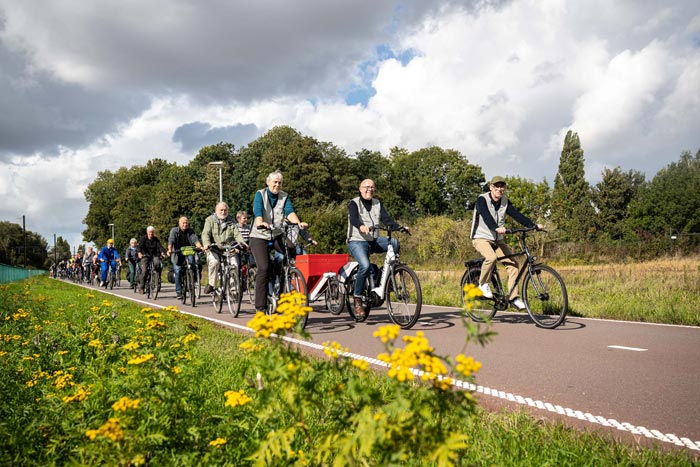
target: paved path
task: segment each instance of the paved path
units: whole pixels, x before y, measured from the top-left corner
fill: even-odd
[[[409,334],[422,329],[439,354],[454,356],[460,352],[473,356],[484,365],[476,377],[477,387],[459,381],[457,386],[475,390],[484,405],[515,408],[524,407],[538,415],[560,419],[575,426],[608,431],[618,438],[631,437],[638,441],[652,440],[667,446],[677,446],[700,453],[700,328],[572,318],[556,330],[546,330],[535,327],[526,315],[511,313],[497,314],[492,329],[499,334],[485,348],[472,343],[465,347],[465,333],[457,308],[424,306],[421,318]],[[307,327],[312,339],[306,346],[316,352],[324,341],[336,341],[356,356],[383,365],[374,358],[385,349],[371,333],[389,321],[384,309],[373,310],[366,323],[354,323],[346,312],[338,316],[327,313],[322,299],[315,303]],[[216,314],[210,300],[202,301],[194,308],[175,301],[174,285],[165,284],[155,306],[177,305],[179,309],[245,331],[245,324],[253,315],[253,307],[245,300],[239,317],[234,319],[228,313]],[[118,288],[110,292],[128,298],[147,302],[145,295],[136,295],[130,289]]]

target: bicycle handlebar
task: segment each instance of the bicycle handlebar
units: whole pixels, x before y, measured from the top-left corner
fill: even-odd
[[[407,227],[398,225],[397,227],[389,226],[373,226],[369,227],[370,232],[377,230],[389,232],[400,232],[408,234],[409,236],[411,235],[410,231]]]
[[[544,229],[540,229],[536,226],[532,226],[534,227],[527,227],[516,229],[506,229],[506,230],[505,234],[510,235],[510,234],[514,234],[527,233],[533,231],[539,231],[546,232],[546,230]]]

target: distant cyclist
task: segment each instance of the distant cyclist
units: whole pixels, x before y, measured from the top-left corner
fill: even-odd
[[[174,271],[174,276],[176,291],[176,299],[182,299],[182,288],[180,280],[180,275],[186,260],[190,263],[192,267],[196,267],[194,255],[188,256],[183,255],[179,250],[183,247],[191,246],[192,247],[202,248],[202,244],[193,229],[189,225],[189,221],[187,217],[181,216],[178,222],[178,226],[171,229],[169,233],[168,242],[168,255],[170,256]]]
[[[141,273],[139,279],[139,287],[138,292],[144,294],[144,288],[147,271],[150,263],[153,262],[154,267],[156,274],[160,274],[162,269],[161,258],[166,257],[166,250],[162,245],[159,238],[155,236],[155,228],[152,226],[148,226],[146,235],[141,238],[138,247],[138,254],[140,261]]]
[[[100,286],[103,287],[106,285],[107,273],[108,268],[111,268],[112,274],[116,275],[116,266],[118,262],[121,266],[121,260],[117,251],[114,247],[114,241],[111,238],[107,240],[106,246],[102,247],[97,257],[100,263],[101,271],[101,281]]]
[[[126,248],[125,257],[129,270],[127,274],[127,278],[132,288],[136,284],[136,265],[138,261],[138,251],[137,240],[131,237],[129,247]]]

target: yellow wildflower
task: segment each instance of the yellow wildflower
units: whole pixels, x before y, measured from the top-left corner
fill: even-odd
[[[174,366],[171,370],[172,372],[176,374],[180,374],[182,371],[180,367],[176,366]]]
[[[260,350],[264,348],[264,345],[256,343],[256,341],[252,339],[249,339],[239,345],[239,348],[245,350],[252,352]]]
[[[349,351],[348,349],[343,347],[337,342],[333,341],[334,342],[325,342],[321,345],[323,345],[323,350],[326,355],[331,358],[338,358],[341,353]]]
[[[106,437],[114,442],[122,440],[124,437],[123,433],[119,419],[115,418],[109,418],[107,422],[100,427],[99,429],[95,430],[87,430],[86,435],[93,441],[98,435]]]
[[[126,363],[133,365],[138,365],[142,363],[146,362],[154,358],[155,356],[154,354],[150,353],[151,354],[146,354],[139,356],[135,356],[130,360]]]
[[[122,350],[123,349],[127,351],[131,351],[135,350],[139,348],[139,346],[138,342],[132,341],[122,346]]]
[[[139,399],[131,399],[125,396],[121,398],[111,406],[114,411],[126,411],[130,409],[136,409],[139,407],[140,401]]]
[[[456,370],[465,376],[469,376],[477,371],[481,368],[482,364],[474,360],[473,357],[467,357],[462,354],[460,354],[455,358],[458,363],[456,366]]]
[[[386,325],[381,327],[376,331],[374,332],[373,336],[379,338],[384,343],[395,340],[398,336],[400,331],[400,327],[398,325],[392,324],[390,325]]]
[[[253,400],[246,395],[244,391],[240,390],[241,391],[228,391],[224,393],[226,399],[225,406],[229,406],[233,408],[244,405]]]
[[[209,445],[217,448],[227,443],[226,439],[222,438],[216,438],[216,439],[209,442]]]
[[[62,399],[64,403],[69,403],[73,401],[82,401],[86,400],[91,393],[88,389],[83,388],[85,387],[80,386],[74,395],[70,396],[63,397]]]
[[[367,370],[369,366],[369,362],[362,360],[360,360],[356,359],[352,361],[352,365],[363,371]]]

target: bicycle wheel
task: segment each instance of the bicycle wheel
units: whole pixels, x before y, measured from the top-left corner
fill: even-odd
[[[564,322],[568,309],[568,297],[566,288],[562,278],[553,268],[545,265],[535,265],[532,270],[532,275],[528,274],[525,278],[523,286],[523,299],[528,313],[537,326],[549,329],[553,329],[560,325]]]
[[[187,287],[183,288],[183,304],[185,299],[185,289],[187,289],[190,297],[190,303],[192,307],[196,306],[195,282],[195,271],[191,268],[187,268],[186,277]]]
[[[308,305],[308,291],[306,282],[300,270],[295,267],[290,267],[287,274],[285,289],[284,292],[289,293],[295,291],[304,295],[304,305]],[[302,329],[304,329],[308,321],[308,312],[299,319]]]
[[[358,317],[355,312],[354,303],[354,290],[357,272],[356,268],[350,275],[346,281],[345,290],[345,304],[351,317],[357,322],[364,322],[368,317],[371,309],[370,290],[369,280],[367,277],[364,282],[363,293],[364,316]]]
[[[217,313],[221,313],[223,308],[224,294],[226,293],[225,286],[227,280],[225,272],[219,274],[220,283],[219,287],[215,287],[212,293],[212,297],[214,308]],[[223,268],[223,264],[219,267]],[[210,282],[210,284],[214,284],[214,282]]]
[[[228,280],[226,283],[226,298],[228,310],[233,317],[238,317],[240,311],[242,299],[242,293],[239,275],[236,270],[230,270],[228,276]]]
[[[483,322],[490,321],[495,315],[497,311],[496,300],[479,297],[474,300],[471,310],[466,310],[472,320],[478,322]],[[466,305],[463,291],[466,284],[472,284],[478,287],[481,270],[479,269],[466,270],[461,280],[460,287],[463,308]],[[497,282],[492,276],[492,290],[495,291],[499,290]]]
[[[336,276],[334,276],[329,278],[326,286],[325,293],[326,306],[333,315],[338,315],[345,309],[345,289]]]
[[[150,276],[151,282],[150,287],[153,300],[157,299],[160,287],[160,276],[157,270],[153,267],[151,274],[151,278]]]
[[[116,277],[115,275],[116,282],[116,286],[120,286],[121,282],[121,267],[118,266],[116,272]]]
[[[385,293],[387,309],[390,318],[392,322],[398,325],[403,329],[409,329],[416,323],[419,318],[422,305],[422,293],[420,283],[417,276],[413,270],[406,265],[400,264],[393,267],[393,272],[387,279]]]
[[[248,300],[251,305],[254,305],[255,301],[255,280],[257,272],[257,268],[254,266],[249,266],[247,271],[246,280],[246,291],[248,298]]]
[[[194,285],[194,290],[196,298],[196,299],[200,299],[201,297],[202,291],[201,278],[201,274],[198,268],[198,266],[195,266],[195,269],[193,273],[193,276],[195,280]]]
[[[188,281],[187,272],[184,268],[180,270],[180,275],[179,277],[181,289],[180,299],[183,304],[186,304],[188,289]]]
[[[106,288],[111,290],[112,288],[113,279],[113,275],[110,267],[108,267],[107,278],[105,285],[105,289]]]

